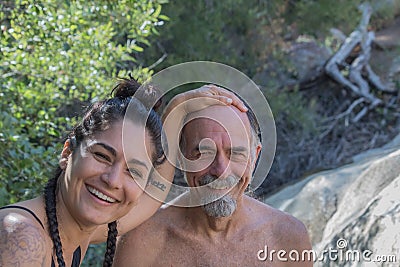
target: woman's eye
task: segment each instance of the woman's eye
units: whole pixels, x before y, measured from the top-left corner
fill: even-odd
[[[101,160],[109,162],[111,161],[110,157],[100,152],[94,152],[93,155],[94,153],[95,157]]]
[[[131,169],[128,169],[129,172],[133,178],[138,178],[143,179],[143,176],[141,172],[135,169],[129,168]]]

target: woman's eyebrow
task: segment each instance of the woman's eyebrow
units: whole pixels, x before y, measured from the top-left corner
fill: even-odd
[[[102,147],[108,151],[115,157],[116,157],[117,153],[115,149],[112,147],[104,143],[98,142],[100,143],[96,143],[93,145],[98,145]]]

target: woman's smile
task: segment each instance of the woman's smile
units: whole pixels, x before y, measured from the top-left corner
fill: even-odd
[[[116,202],[118,201],[115,198],[111,197],[106,193],[103,193],[98,190],[95,188],[88,185],[86,185],[87,190],[95,197],[103,202],[109,203],[112,204]]]

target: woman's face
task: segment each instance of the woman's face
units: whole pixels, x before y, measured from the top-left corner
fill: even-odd
[[[123,128],[123,123],[120,121],[115,123],[108,129],[82,141],[80,145],[71,153],[67,147],[63,149],[62,159],[67,158],[68,162],[64,168],[66,174],[60,185],[62,199],[70,214],[79,224],[89,226],[104,224],[118,219],[125,215],[135,205],[145,186],[152,166],[151,159],[154,149],[149,136],[143,127],[130,121],[126,121]],[[123,134],[125,147],[123,146]]]

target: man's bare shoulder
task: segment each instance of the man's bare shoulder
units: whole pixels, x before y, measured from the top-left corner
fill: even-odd
[[[17,212],[19,211],[7,210],[0,211],[0,233],[1,237],[0,244],[0,266],[42,266],[46,261],[47,252],[52,250],[48,246],[47,237],[45,231],[36,221],[28,215]]]
[[[283,219],[284,221],[282,222],[295,223],[301,223],[298,219],[291,215],[283,211],[279,210],[260,201],[256,199],[251,197],[245,196],[244,199],[244,207],[246,207],[249,212],[253,213],[256,218],[262,217],[263,218],[267,217],[270,219],[274,219],[280,222],[281,224]]]
[[[310,251],[312,248],[308,232],[304,224],[299,220],[290,214],[274,208],[255,199],[247,198],[246,202],[253,216],[255,224],[253,222],[253,229],[256,229],[253,239],[255,243],[266,242],[262,245],[268,246],[269,251],[275,250],[276,251],[282,250],[287,252],[292,251],[297,251],[301,256],[304,251]],[[285,262],[284,266],[289,263],[294,266],[312,266],[312,260],[308,259],[308,260],[297,262],[290,262],[292,261]]]
[[[274,239],[278,240],[284,244],[290,245],[292,243],[297,244],[301,241],[303,244],[306,240],[309,244],[309,238],[307,230],[304,224],[298,219],[291,215],[287,213],[272,207],[255,199],[250,197],[245,197],[245,206],[249,208],[247,209],[251,214],[250,218],[256,223],[259,231],[264,231],[269,233],[273,233]]]

